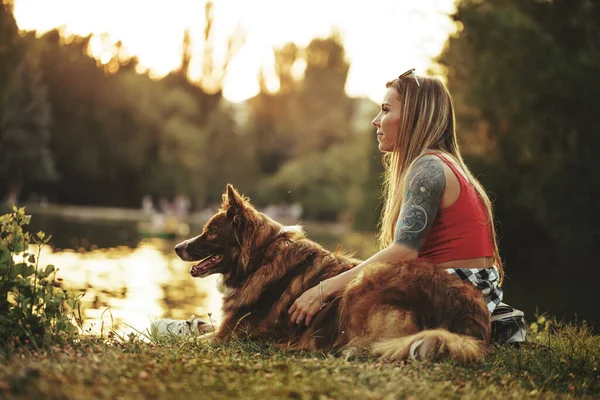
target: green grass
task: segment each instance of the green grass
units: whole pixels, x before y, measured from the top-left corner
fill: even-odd
[[[530,341],[519,349],[507,345],[494,347],[482,363],[467,367],[457,366],[447,362],[439,363],[417,362],[390,364],[366,360],[347,360],[327,354],[284,351],[265,343],[239,342],[217,345],[193,338],[148,342],[135,339],[123,340],[89,337],[50,346],[43,350],[7,349],[0,358],[0,398],[15,399],[143,399],[179,399],[186,398],[209,399],[263,399],[279,398],[318,399],[473,398],[600,398],[600,336],[594,335],[586,325],[546,325],[539,333],[529,330]]]

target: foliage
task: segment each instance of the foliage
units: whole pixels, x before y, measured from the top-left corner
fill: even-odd
[[[4,110],[0,105],[0,140],[5,170],[16,171],[10,178],[16,180],[25,168],[37,173],[50,172],[47,154],[54,158],[60,179],[52,184],[40,185],[40,180],[23,179],[23,191],[19,200],[44,194],[50,201],[59,203],[138,207],[143,196],[149,194],[156,198],[187,194],[193,202],[201,205],[211,197],[207,193],[215,188],[211,181],[226,181],[249,168],[239,168],[235,171],[218,168],[216,164],[223,164],[226,150],[218,151],[219,159],[214,161],[214,150],[232,144],[219,139],[232,125],[212,121],[233,121],[232,113],[222,102],[222,83],[231,60],[243,45],[245,34],[240,28],[227,38],[227,53],[224,60],[213,60],[213,49],[217,45],[213,27],[212,2],[206,4],[203,52],[200,57],[201,82],[191,82],[190,77],[196,56],[188,33],[184,39],[181,68],[159,81],[137,71],[137,59],[128,56],[121,42],[111,43],[111,39],[106,33],[93,38],[67,35],[61,30],[50,31],[36,39],[33,33],[19,33],[10,7],[4,0],[0,16],[0,37],[3,43],[0,49],[0,89],[7,105]],[[103,63],[88,56],[91,40],[99,40],[114,56]],[[234,141],[234,148],[248,149],[243,140]],[[42,129],[46,135],[32,138],[29,132]],[[21,60],[21,52],[32,56],[24,57],[22,72],[16,67]],[[32,151],[43,146],[50,152],[42,153]],[[5,90],[5,82],[11,82],[10,93]],[[0,185],[0,195],[10,188]],[[29,147],[11,145],[29,142]],[[26,157],[28,163],[20,163]]]
[[[597,43],[600,39],[600,3],[589,0],[564,0],[546,1],[498,0],[484,1],[465,0],[460,2],[454,15],[458,31],[448,41],[438,61],[447,71],[449,89],[456,101],[460,136],[467,145],[479,144],[469,158],[469,163],[494,198],[501,235],[500,250],[506,262],[507,273],[514,282],[535,280],[541,286],[561,286],[557,290],[585,292],[593,290],[593,279],[564,280],[564,274],[590,277],[590,266],[596,258],[595,244],[600,243],[600,214],[597,210],[597,200],[600,196],[600,170],[597,166],[596,151],[600,144],[596,118],[600,113],[600,78],[596,71],[600,61]],[[583,297],[567,306],[552,294],[544,305],[557,313],[572,313],[575,308],[584,316],[598,315],[597,309]],[[535,291],[522,290],[521,296],[536,297]]]
[[[4,95],[8,83],[9,83],[15,68],[19,61],[22,48],[17,25],[13,15],[13,1],[2,0],[0,3],[0,43],[3,43],[0,47],[0,73],[0,100]],[[0,101],[0,115],[2,115],[2,105]],[[1,137],[1,129],[0,134]]]
[[[56,174],[49,146],[50,109],[39,63],[39,48],[31,37],[21,37],[12,13],[13,1],[3,1],[0,5],[0,66],[0,179],[3,183],[0,188],[9,192],[11,200],[17,197],[23,185],[32,181],[41,182],[55,179]]]
[[[276,93],[270,93],[264,87],[256,97],[248,101],[250,116],[248,123],[248,133],[253,139],[256,145],[257,159],[262,172],[269,175],[277,172],[286,162],[312,154],[320,153],[337,144],[344,143],[353,133],[352,125],[355,103],[345,94],[345,85],[349,68],[341,38],[335,34],[330,37],[321,39],[314,39],[303,49],[290,42],[275,51],[275,68],[280,84],[280,90]],[[300,61],[306,64],[303,77],[294,77],[292,70]]]
[[[103,398],[128,397],[178,398],[197,397],[199,392],[206,398],[238,399],[291,398],[307,399],[320,398],[368,399],[395,398],[489,398],[493,399],[520,398],[565,398],[570,397],[597,398],[600,394],[600,372],[597,367],[600,356],[600,337],[592,334],[586,325],[553,325],[546,337],[536,337],[530,333],[530,340],[520,348],[505,345],[494,347],[482,363],[465,367],[449,363],[412,362],[391,364],[359,359],[348,360],[331,354],[287,351],[268,343],[240,341],[222,344],[210,344],[201,338],[155,341],[139,340],[134,334],[125,341],[86,337],[77,342],[54,347],[42,352],[23,350],[18,357],[0,358],[0,394],[12,399],[31,398]]]
[[[61,30],[50,31],[35,39],[31,33],[19,35],[10,7],[3,7],[2,18],[10,22],[0,26],[0,37],[14,38],[14,50],[0,59],[0,68],[14,87],[9,108],[0,111],[0,120],[13,121],[30,110],[12,99],[35,93],[39,106],[28,112],[44,117],[43,130],[50,135],[32,140],[29,148],[0,146],[11,154],[4,161],[20,160],[37,147],[45,147],[49,152],[39,153],[27,164],[17,163],[20,169],[31,166],[31,171],[44,172],[48,153],[54,160],[59,179],[47,185],[25,178],[19,200],[45,195],[50,202],[85,205],[139,207],[142,197],[150,194],[155,200],[185,194],[197,208],[218,202],[226,183],[231,183],[263,205],[278,201],[262,195],[264,182],[281,182],[275,192],[287,192],[286,183],[276,176],[285,165],[288,172],[318,155],[328,154],[330,165],[348,165],[348,155],[332,149],[356,145],[355,137],[368,127],[368,118],[357,119],[357,110],[365,100],[348,98],[344,90],[349,67],[341,36],[335,33],[328,37],[314,39],[304,48],[290,43],[275,51],[274,68],[279,78],[281,88],[273,94],[263,84],[257,97],[241,104],[231,104],[223,99],[222,86],[231,61],[244,43],[245,33],[238,28],[227,39],[225,60],[214,59],[214,49],[224,43],[217,43],[212,2],[206,2],[202,46],[195,45],[188,30],[183,38],[180,67],[159,81],[139,71],[137,60],[128,55],[121,42],[113,43],[108,35],[81,37],[66,34]],[[353,192],[366,178],[362,172],[354,174],[347,172],[343,182],[333,182],[340,174],[325,174],[310,195],[301,197],[310,216],[352,216],[361,206],[358,202],[371,197],[369,192],[345,199],[348,187]],[[20,53],[30,54],[27,71],[35,78],[19,85],[15,68]],[[101,63],[89,56],[90,45],[99,41],[113,57]],[[366,152],[353,152],[357,165],[366,165]],[[26,136],[15,128],[4,140],[14,137],[25,140]],[[191,80],[194,75],[202,76],[198,81]],[[0,187],[0,196],[9,188]],[[305,65],[303,74],[299,73],[300,65]]]
[[[254,143],[256,161],[262,174],[254,197],[259,204],[299,202],[304,208],[303,218],[330,220],[341,219],[353,221],[360,213],[359,217],[365,228],[373,231],[377,217],[376,207],[370,200],[378,198],[379,186],[378,172],[369,165],[373,143],[374,135],[370,135],[368,121],[376,113],[372,103],[365,99],[350,99],[344,91],[349,67],[341,37],[334,32],[330,37],[314,39],[304,49],[290,42],[275,51],[275,70],[279,78],[280,90],[271,94],[264,86],[256,97],[247,101],[250,113],[246,131]],[[294,67],[302,63],[306,65],[303,77],[293,74]],[[381,167],[380,155],[376,154],[376,163]],[[375,187],[368,184],[375,181]]]
[[[369,148],[363,144],[364,140],[355,140],[354,143],[333,145],[326,150],[295,158],[287,163],[276,173],[260,184],[264,191],[262,197],[267,198],[274,203],[301,203],[304,208],[303,216],[308,219],[329,220],[337,220],[341,217],[340,212],[359,207],[351,202],[357,198],[368,171],[364,154]]]
[[[0,216],[0,346],[4,348],[8,345],[28,341],[38,345],[49,335],[61,333],[74,334],[79,330],[71,321],[81,324],[80,307],[80,296],[61,288],[60,279],[56,279],[56,268],[52,265],[48,265],[44,268],[39,268],[39,255],[42,247],[50,241],[51,237],[39,232],[35,235],[25,232],[24,227],[30,222],[31,216],[25,214],[24,208],[19,209],[15,207],[11,213]],[[29,248],[30,244],[37,244],[37,252],[31,252]]]
[[[17,196],[24,182],[34,181],[38,182],[56,179],[57,175],[52,155],[49,148],[50,134],[51,112],[46,93],[46,87],[42,80],[39,62],[39,46],[31,36],[21,39],[32,42],[26,49],[1,99],[2,103],[0,121],[0,176],[9,183],[10,189]]]
[[[594,130],[595,118],[600,109],[595,99],[600,91],[600,78],[593,72],[600,61],[600,55],[595,44],[600,36],[600,5],[588,0],[543,2],[516,1],[462,2],[454,18],[463,28],[449,43],[439,60],[449,68],[449,83],[451,91],[461,93],[468,103],[459,106],[475,107],[486,124],[487,134],[496,145],[492,153],[498,173],[508,177],[504,186],[499,179],[491,189],[510,190],[512,195],[502,199],[503,208],[525,208],[552,236],[561,238],[559,246],[586,249],[599,238],[595,227],[599,221],[594,218],[575,218],[582,211],[592,211],[599,187],[584,184],[587,190],[577,188],[581,181],[600,182],[600,177],[592,149],[600,146],[599,137]],[[561,192],[574,194],[566,199],[551,194]],[[512,175],[509,169],[522,171]]]
[[[365,138],[368,138],[363,145],[367,153],[365,160],[364,170],[362,173],[362,179],[355,183],[356,190],[352,194],[353,202],[351,207],[353,218],[353,222],[352,226],[354,230],[366,232],[373,232],[378,225],[382,205],[381,190],[381,185],[383,181],[384,168],[376,137],[373,132],[365,133]],[[371,257],[369,255],[364,258]]]

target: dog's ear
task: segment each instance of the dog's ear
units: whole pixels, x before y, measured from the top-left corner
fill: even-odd
[[[242,214],[243,209],[244,211],[245,202],[244,198],[235,190],[231,184],[227,184],[226,194],[223,197],[223,208],[227,210],[227,217],[232,219]]]
[[[235,232],[236,238],[241,247],[240,260],[244,269],[246,269],[252,256],[252,251],[254,242],[253,238],[256,232],[256,223],[255,216],[251,209],[250,203],[234,189],[232,185],[228,183],[226,193],[223,197],[223,207],[226,211],[227,218],[233,221],[236,228]]]

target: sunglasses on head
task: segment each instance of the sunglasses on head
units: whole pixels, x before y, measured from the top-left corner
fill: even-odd
[[[401,74],[398,78],[399,79],[405,76],[412,75],[414,78],[418,86],[420,86],[420,84],[415,73],[414,72],[415,70],[416,69],[412,68],[407,71]]]

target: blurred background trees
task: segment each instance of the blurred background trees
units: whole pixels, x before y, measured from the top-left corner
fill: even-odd
[[[591,0],[511,1],[465,1],[460,2],[454,18],[459,28],[457,34],[450,38],[437,62],[446,67],[449,88],[455,97],[463,144],[474,149],[470,157],[473,168],[495,199],[501,235],[501,251],[506,261],[509,280],[529,283],[522,297],[553,292],[555,308],[567,313],[569,306],[565,293],[591,292],[598,273],[595,251],[600,241],[600,214],[597,207],[600,191],[600,170],[595,153],[600,147],[596,118],[600,113],[600,77],[597,72],[600,61],[600,3]]]
[[[336,220],[340,214],[348,215],[347,208],[353,202],[347,198],[365,179],[361,165],[366,165],[365,148],[370,125],[354,118],[357,108],[373,105],[369,100],[348,98],[344,90],[349,67],[340,34],[313,40],[305,49],[290,43],[276,50],[275,68],[281,88],[273,94],[264,86],[258,95],[242,104],[228,103],[222,96],[223,81],[231,60],[244,44],[244,32],[237,28],[228,39],[228,54],[221,64],[213,59],[213,24],[212,3],[206,4],[200,80],[190,80],[191,59],[194,55],[189,31],[183,36],[180,68],[158,81],[136,71],[137,59],[120,55],[121,44],[116,42],[111,60],[95,60],[87,55],[91,37],[66,37],[55,29],[36,39],[32,34],[20,37],[8,4],[3,7],[1,34],[12,47],[2,48],[8,56],[2,58],[3,100],[14,109],[31,108],[17,100],[26,93],[16,86],[23,72],[37,73],[37,81],[26,81],[41,94],[35,110],[44,124],[36,140],[34,127],[21,136],[24,148],[16,152],[7,145],[1,148],[13,156],[35,146],[49,147],[48,157],[34,154],[39,161],[30,165],[32,171],[48,173],[22,179],[20,201],[42,194],[55,203],[108,206],[139,207],[143,195],[170,198],[178,194],[186,194],[198,208],[218,202],[226,183],[231,182],[261,205],[277,202],[301,202],[304,206],[308,217]],[[2,141],[20,135],[6,126],[15,117],[10,108],[3,108]],[[308,162],[319,175],[317,185],[301,171]],[[294,76],[293,68],[297,62],[305,64],[303,76]],[[303,182],[286,182],[287,178],[301,173]],[[22,58],[26,71],[15,68]],[[46,180],[60,176],[53,183],[45,184]],[[8,185],[2,185],[1,193],[7,193]],[[324,194],[331,202],[320,200]]]
[[[137,207],[146,193],[156,198],[187,194],[198,209],[218,202],[227,182],[233,183],[259,206],[281,203],[301,203],[305,218],[352,222],[354,229],[374,231],[379,213],[381,159],[370,122],[379,107],[369,100],[348,97],[345,88],[349,65],[340,34],[314,39],[306,47],[290,43],[275,50],[274,69],[279,80],[279,90],[268,91],[263,76],[259,95],[235,105],[222,98],[222,83],[230,61],[244,44],[244,33],[238,30],[232,34],[225,63],[219,64],[212,59],[211,8],[207,7],[200,81],[190,80],[192,49],[190,35],[183,36],[181,68],[158,81],[136,71],[137,59],[121,55],[117,42],[111,60],[96,61],[86,52],[91,38],[65,37],[55,30],[38,37],[18,32],[8,1],[4,0],[0,18],[0,198],[18,190],[21,201],[43,194],[56,203]],[[600,113],[600,74],[600,5],[592,0],[461,0],[453,17],[458,28],[436,61],[443,70],[456,104],[461,145],[470,166],[493,197],[508,275],[507,287],[521,285],[523,290],[511,292],[511,298],[545,295],[559,313],[567,310],[561,291],[590,289],[598,273],[593,252],[599,241],[599,214],[595,206],[599,198],[600,169],[595,164],[595,151],[600,148],[600,137],[595,119]],[[580,306],[589,316],[596,311],[582,301]],[[388,78],[381,76],[382,92]]]
[[[0,117],[0,176],[7,182],[9,197],[15,199],[19,197],[23,183],[31,181],[53,181],[57,176],[52,155],[49,147],[51,120],[51,106],[47,99],[46,86],[42,80],[40,65],[39,44],[30,36],[16,39],[26,43],[19,60],[4,88],[5,95],[2,99],[2,113]]]

